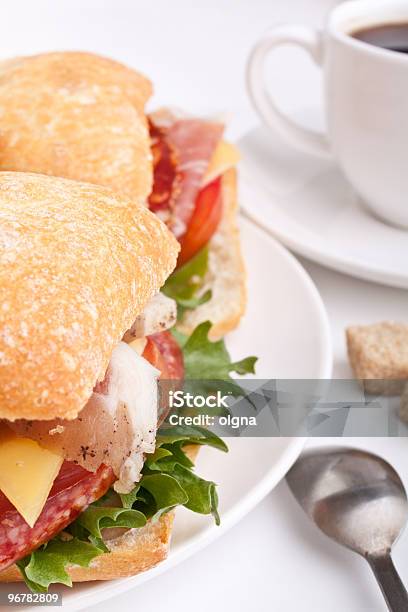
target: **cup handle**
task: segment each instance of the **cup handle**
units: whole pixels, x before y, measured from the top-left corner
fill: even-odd
[[[292,44],[300,46],[309,53],[318,66],[322,66],[323,56],[322,38],[320,33],[304,26],[296,25],[288,25],[275,28],[264,36],[254,47],[248,61],[247,68],[247,85],[251,99],[258,113],[264,122],[281,134],[294,145],[310,153],[326,157],[331,156],[329,143],[324,135],[302,127],[291,120],[278,109],[268,92],[264,81],[263,68],[266,57],[271,50],[283,44]]]

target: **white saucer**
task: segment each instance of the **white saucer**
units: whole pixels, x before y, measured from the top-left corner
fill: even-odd
[[[259,127],[244,136],[238,144],[243,158],[240,171],[241,181],[241,201],[245,214],[270,232],[293,251],[323,265],[360,278],[400,288],[408,288],[408,232],[385,224],[366,210],[340,172],[333,163],[299,152],[280,139],[266,127]]]

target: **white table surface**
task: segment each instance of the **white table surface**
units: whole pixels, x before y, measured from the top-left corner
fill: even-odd
[[[153,105],[172,104],[198,114],[228,113],[229,117],[228,137],[237,139],[258,123],[244,89],[244,65],[251,45],[266,28],[281,21],[321,24],[327,11],[338,2],[331,0],[182,0],[57,0],[37,0],[33,2],[14,0],[3,5],[0,26],[2,53],[6,56],[56,49],[86,49],[112,56],[146,72],[154,82],[156,93]],[[112,610],[154,612],[207,612],[211,610],[304,611],[344,612],[384,610],[377,588],[363,561],[325,539],[306,521],[290,496],[285,483],[281,484],[237,526],[204,551],[163,575],[121,596],[92,608],[93,612]],[[335,355],[334,377],[347,377],[350,373],[345,358],[344,327],[353,323],[366,323],[383,319],[407,320],[408,314],[408,292],[359,281],[302,261],[320,291],[328,311],[332,330]],[[271,84],[285,110],[296,113],[300,106],[314,105],[319,95],[318,71],[297,51],[286,49],[278,52],[270,63]],[[403,440],[371,440],[358,442],[385,454],[403,467]],[[395,556],[408,583],[408,534],[398,545]]]

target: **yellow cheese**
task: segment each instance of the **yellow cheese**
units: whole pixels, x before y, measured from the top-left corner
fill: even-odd
[[[44,506],[54,481],[60,470],[64,458],[40,446],[37,442],[24,438],[11,437],[0,440],[0,489],[29,525],[33,527]]]
[[[237,165],[240,158],[239,151],[234,145],[225,141],[220,141],[211,159],[202,183],[202,186],[207,185],[229,169]]]

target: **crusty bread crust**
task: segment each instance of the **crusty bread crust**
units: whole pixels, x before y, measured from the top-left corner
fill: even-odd
[[[159,289],[175,266],[179,244],[161,221],[147,209],[103,187],[36,174],[0,172],[0,281],[1,293],[0,316],[0,418],[51,419],[58,417],[70,419],[75,418],[90,396],[97,380],[103,378],[113,349],[151,298]]]
[[[209,264],[201,294],[211,288],[213,297],[206,303],[193,310],[187,312],[179,325],[180,331],[189,334],[201,322],[209,320],[213,323],[210,334],[211,340],[216,340],[225,335],[237,326],[245,310],[246,302],[246,276],[244,264],[241,252],[239,231],[237,223],[237,211],[238,207],[237,192],[237,174],[234,168],[227,171],[222,178],[223,200],[224,209],[222,220],[218,229],[209,243]]]
[[[174,513],[170,512],[164,515],[157,521],[153,523],[149,521],[146,526],[129,535],[128,538],[122,537],[121,546],[116,548],[113,552],[107,553],[95,558],[88,567],[73,566],[67,570],[74,582],[80,582],[98,580],[108,580],[123,577],[132,576],[152,568],[166,558],[169,550]],[[22,576],[17,566],[13,565],[0,573],[0,582],[17,582],[22,581]]]
[[[152,164],[149,133],[144,111],[145,104],[152,92],[151,82],[142,75],[113,60],[89,53],[79,52],[56,52],[4,61],[0,67],[0,107],[1,123],[0,146],[0,170],[35,172],[89,182],[110,187],[137,201],[146,199],[152,187]]]
[[[131,576],[150,569],[162,561],[167,557],[170,545],[172,528],[174,517],[174,512],[170,512],[163,515],[155,522],[149,521],[142,529],[133,529],[108,545],[113,552],[104,554],[94,559],[89,568],[83,568],[75,565],[67,570],[74,582],[80,582],[98,580],[107,580]],[[0,573],[0,582],[17,582],[22,581],[22,575],[15,564]],[[199,445],[189,445],[185,450],[190,459],[194,461],[199,451]]]

